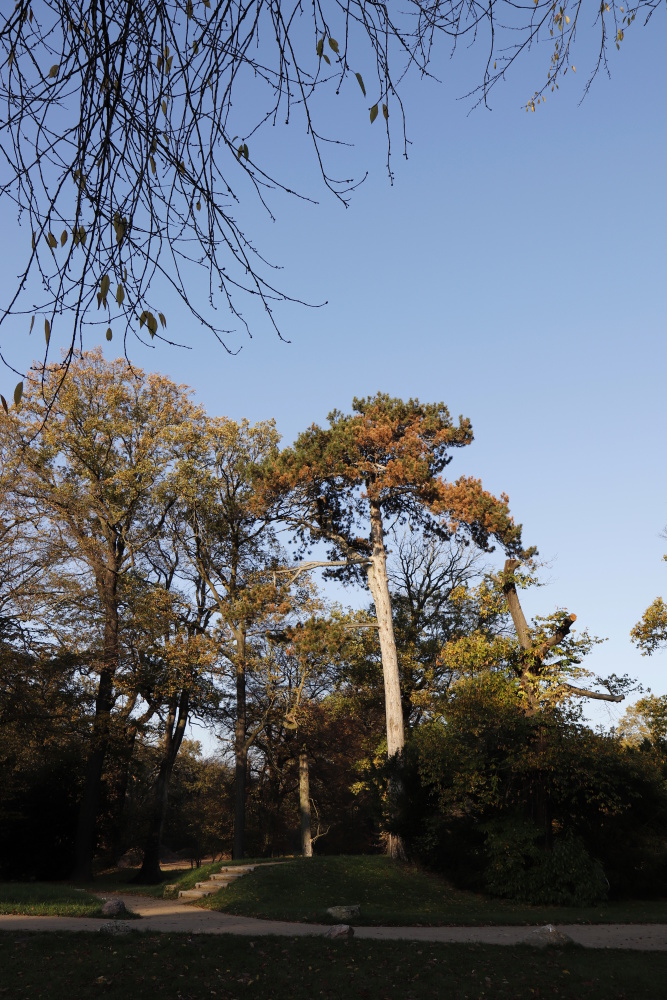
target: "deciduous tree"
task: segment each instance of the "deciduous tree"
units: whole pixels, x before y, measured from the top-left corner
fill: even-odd
[[[277,455],[279,436],[272,421],[251,426],[248,421],[237,422],[224,418],[215,418],[204,423],[179,469],[183,529],[181,539],[188,559],[202,580],[210,603],[215,610],[219,654],[223,672],[230,667],[233,678],[235,781],[236,792],[234,858],[243,858],[247,767],[248,752],[263,724],[261,716],[249,727],[247,713],[247,682],[255,657],[254,644],[264,642],[264,633],[290,609],[289,585],[274,573],[279,554],[275,532],[276,504],[254,489],[254,477],[257,466]]]
[[[124,578],[141,569],[142,554],[163,528],[166,513],[175,501],[167,486],[177,456],[179,437],[194,411],[187,394],[164,377],[129,370],[125,361],[105,363],[99,350],[76,357],[70,368],[70,376],[63,385],[60,365],[53,365],[34,371],[21,404],[2,425],[5,484],[11,483],[12,504],[37,527],[43,571],[55,582],[57,576],[89,591],[99,613],[102,641],[90,666],[96,680],[95,704],[76,842],[76,877],[90,878],[96,816],[100,797],[102,772],[111,732],[112,714],[117,697],[115,681],[120,659],[121,602]]]

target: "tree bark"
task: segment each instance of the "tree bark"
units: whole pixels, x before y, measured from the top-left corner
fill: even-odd
[[[142,866],[134,881],[140,884],[158,884],[162,878],[160,859],[162,835],[168,802],[169,785],[177,755],[181,745],[188,717],[189,703],[189,693],[185,688],[181,693],[177,703],[175,698],[170,707],[162,742],[163,752],[153,793],[153,798],[148,831],[144,844],[144,854]]]
[[[301,852],[303,857],[312,857],[311,822],[311,814],[309,788],[309,764],[306,752],[299,755],[299,796],[301,843]]]
[[[92,877],[92,864],[95,846],[95,829],[101,794],[101,783],[104,764],[109,744],[111,712],[113,705],[113,683],[118,661],[119,647],[117,585],[117,574],[112,570],[108,570],[101,587],[105,611],[103,658],[95,704],[95,715],[92,728],[92,747],[87,760],[83,791],[79,810],[75,840],[75,858],[72,878],[77,881],[90,881]]]
[[[248,752],[246,740],[246,640],[245,625],[241,624],[236,633],[237,650],[236,663],[236,714],[235,737],[235,802],[234,835],[232,857],[239,860],[244,858],[245,842],[245,819],[247,762]]]
[[[115,752],[115,771],[112,776],[106,775],[107,787],[107,800],[110,817],[110,840],[109,844],[110,852],[114,862],[122,855],[122,827],[124,808],[130,771],[130,767],[138,730],[134,723],[125,728],[121,738],[117,740]]]
[[[405,742],[404,725],[397,654],[393,624],[391,601],[389,591],[381,507],[379,502],[372,500],[370,504],[370,515],[372,551],[368,572],[369,588],[375,604],[384,680],[387,745],[387,751],[389,760],[403,750]],[[402,839],[394,834],[389,834],[388,852],[392,858],[403,859],[405,855]],[[397,793],[398,789],[394,783],[389,792]]]
[[[539,697],[532,682],[538,675],[544,659],[551,649],[565,638],[576,620],[576,614],[570,614],[564,618],[558,629],[539,646],[534,645],[526,619],[522,609],[514,581],[513,574],[520,564],[519,560],[507,558],[504,568],[505,579],[503,590],[523,654],[519,682],[525,694],[527,703],[527,714],[534,717],[539,711]],[[623,699],[617,696],[597,694],[583,690],[579,692],[602,700],[619,701]],[[570,685],[564,685],[574,692],[578,692],[576,688]]]

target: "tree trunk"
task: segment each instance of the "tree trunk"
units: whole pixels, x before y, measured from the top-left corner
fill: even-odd
[[[370,501],[371,540],[372,546],[371,561],[368,570],[368,583],[375,604],[384,680],[387,745],[388,759],[403,751],[405,740],[399,671],[388,582],[381,507],[378,501]],[[406,856],[401,838],[394,834],[389,834],[388,851],[391,857],[401,859]],[[390,789],[390,794],[399,791],[395,783]]]
[[[236,664],[236,715],[235,738],[235,802],[234,835],[232,857],[239,860],[244,858],[245,840],[246,777],[248,752],[246,741],[246,678],[245,674],[246,664],[245,647],[246,641],[245,624],[241,624],[236,634],[237,649]]]
[[[306,752],[299,755],[299,797],[301,840],[301,852],[303,857],[312,857],[311,824],[311,816],[309,786],[309,764]]]
[[[160,860],[162,833],[168,802],[169,783],[178,752],[182,741],[188,716],[189,702],[189,692],[184,688],[177,703],[175,699],[170,707],[162,743],[163,751],[156,782],[154,787],[148,832],[144,844],[144,854],[142,866],[134,881],[140,884],[158,884],[162,878]]]
[[[79,881],[90,881],[92,877],[92,863],[95,846],[95,829],[101,794],[101,783],[104,763],[109,743],[111,710],[113,706],[113,682],[118,662],[119,644],[118,630],[117,577],[115,572],[109,571],[104,582],[104,596],[105,615],[103,661],[100,673],[91,738],[92,746],[87,760],[82,799],[80,804],[75,841],[75,859],[72,879]]]
[[[125,730],[115,744],[113,751],[114,755],[115,770],[112,775],[106,774],[107,788],[106,800],[110,817],[109,824],[109,850],[114,863],[122,853],[122,829],[124,809],[132,757],[138,731],[136,725],[132,723]]]

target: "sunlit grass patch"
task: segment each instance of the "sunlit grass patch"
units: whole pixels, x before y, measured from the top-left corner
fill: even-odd
[[[102,902],[88,892],[70,887],[41,883],[0,883],[0,914],[97,917],[102,916]]]

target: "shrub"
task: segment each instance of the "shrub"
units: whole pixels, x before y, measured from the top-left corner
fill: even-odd
[[[533,904],[590,905],[606,898],[609,885],[600,863],[591,857],[581,839],[571,834],[555,838],[551,849],[547,850],[540,830],[532,822],[518,818],[505,818],[486,823],[486,864],[484,878],[486,891],[493,895]]]

